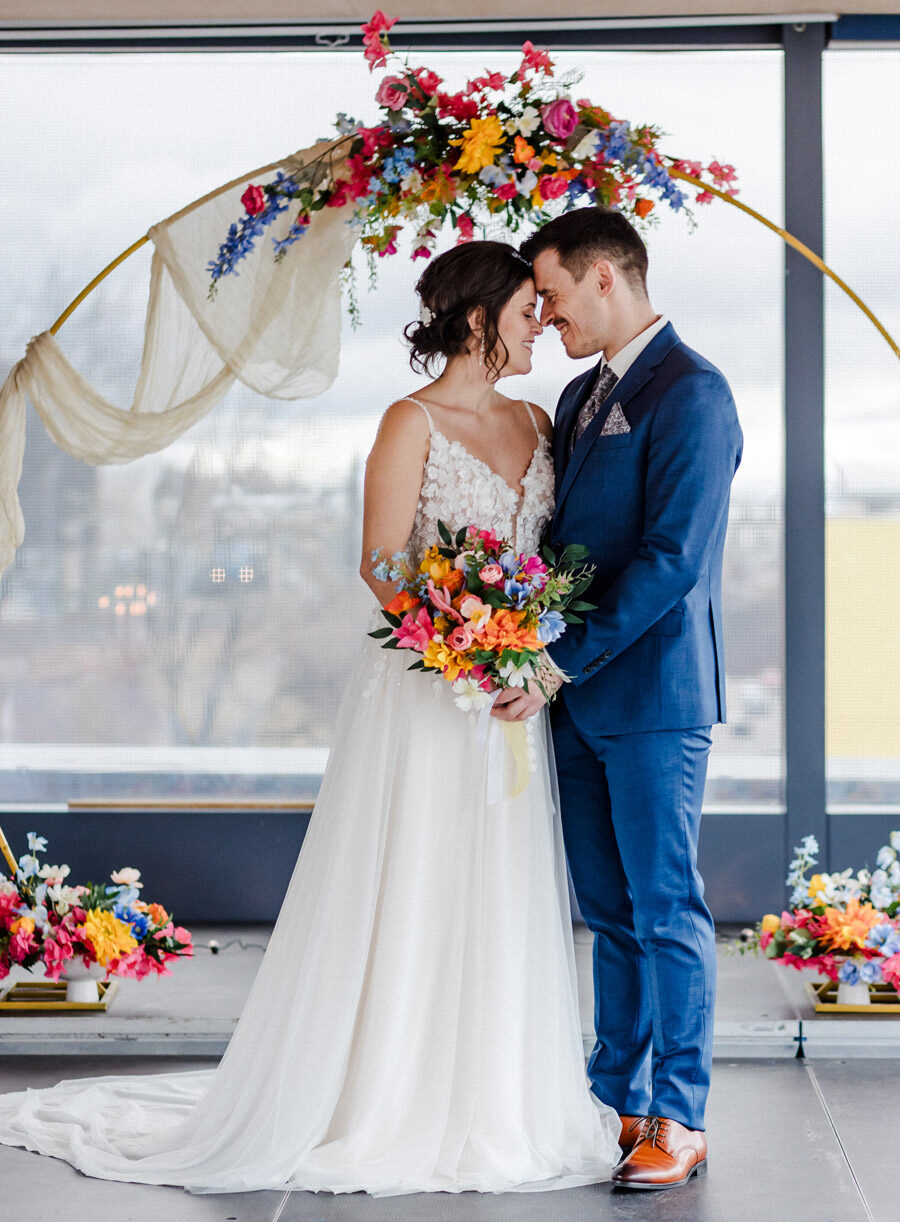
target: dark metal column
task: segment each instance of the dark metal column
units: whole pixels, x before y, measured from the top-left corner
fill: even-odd
[[[785,402],[786,434],[785,473],[785,553],[786,663],[785,686],[786,738],[786,850],[810,832],[818,838],[823,868],[829,868],[828,826],[825,805],[825,518],[824,445],[824,281],[821,273],[798,253],[785,246]],[[825,25],[783,26],[784,63],[785,227],[818,254],[824,252],[823,206],[822,59],[826,36]]]

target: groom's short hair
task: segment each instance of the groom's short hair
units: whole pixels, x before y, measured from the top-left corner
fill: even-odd
[[[647,292],[646,281],[648,262],[647,250],[641,237],[620,211],[600,206],[591,206],[576,209],[550,221],[524,242],[520,253],[531,262],[545,250],[555,250],[561,265],[579,282],[595,261],[605,258],[617,265],[635,289]]]

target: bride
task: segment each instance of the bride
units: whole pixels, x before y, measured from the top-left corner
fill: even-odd
[[[542,1190],[605,1180],[618,1156],[619,1118],[588,1091],[582,1047],[564,857],[544,712],[531,723],[538,764],[522,794],[488,802],[488,766],[496,720],[485,744],[476,717],[457,709],[448,683],[407,671],[408,656],[365,638],[336,725],[334,745],[310,826],[268,948],[229,1047],[216,1070],[84,1079],[0,1097],[0,1141],[67,1160],[86,1174],[111,1180],[183,1186],[196,1193],[286,1189],[379,1193]],[[406,551],[414,564],[438,538],[437,522],[490,529],[522,550],[535,550],[554,506],[549,418],[538,408],[500,395],[498,380],[530,371],[534,338],[541,332],[530,266],[509,245],[483,241],[459,246],[435,260],[420,279],[421,319],[407,329],[414,367],[429,370],[442,361],[440,377],[387,409],[367,465],[362,576],[383,604],[396,592],[372,573],[371,553]]]

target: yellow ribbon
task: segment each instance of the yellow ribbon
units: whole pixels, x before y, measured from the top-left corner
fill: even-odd
[[[0,830],[0,851],[8,864],[10,868],[12,878],[14,878],[18,868],[18,864],[12,853],[11,849],[1,827]]]
[[[512,755],[515,767],[515,778],[510,798],[517,798],[522,793],[529,783],[531,775],[531,768],[528,756],[527,725],[523,722],[513,722],[501,721],[500,724]]]

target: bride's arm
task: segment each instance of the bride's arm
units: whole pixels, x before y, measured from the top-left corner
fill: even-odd
[[[413,525],[430,441],[428,423],[421,408],[408,400],[401,400],[391,405],[383,416],[374,445],[366,463],[362,554],[359,572],[382,606],[390,601],[396,592],[393,582],[377,580],[373,573],[372,553],[378,551],[383,559],[405,550]]]

